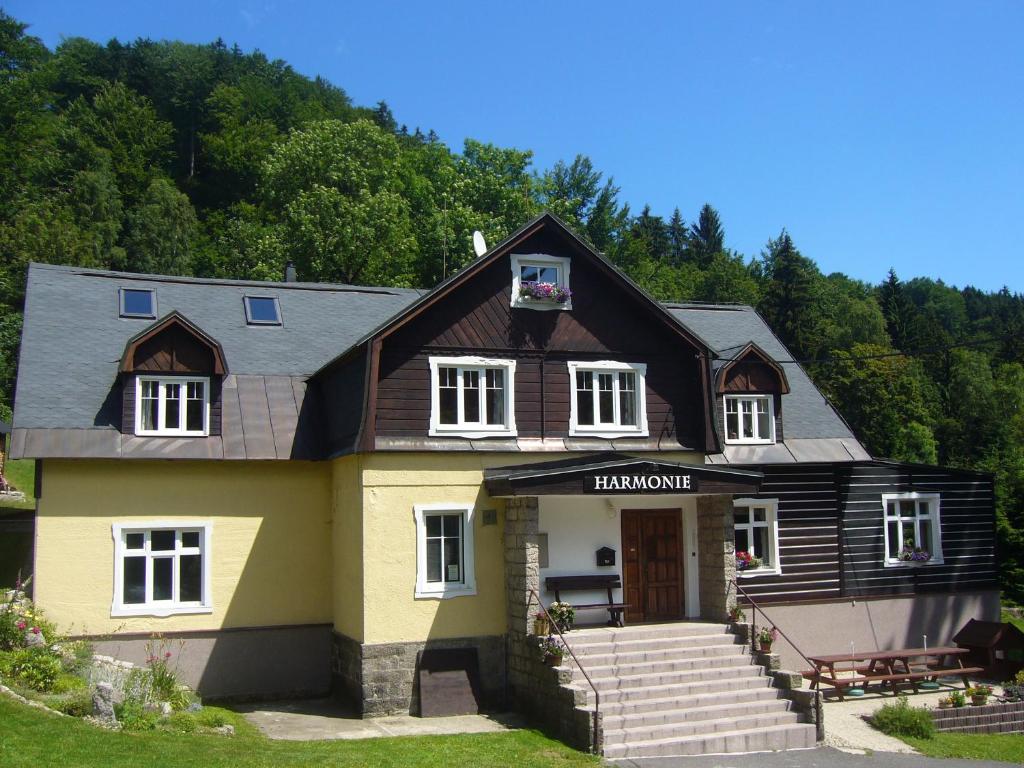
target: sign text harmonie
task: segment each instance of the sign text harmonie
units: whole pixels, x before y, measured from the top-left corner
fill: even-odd
[[[690,493],[697,490],[697,481],[689,474],[615,474],[611,475],[586,475],[584,488],[587,493]]]

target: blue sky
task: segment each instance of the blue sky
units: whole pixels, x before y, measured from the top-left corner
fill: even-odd
[[[208,42],[218,37],[287,61],[303,74],[325,76],[364,106],[386,99],[400,123],[434,130],[455,149],[467,138],[533,150],[538,169],[583,152],[622,188],[622,196],[637,212],[646,203],[666,218],[677,205],[689,222],[706,201],[721,211],[729,246],[751,257],[784,227],[821,268],[878,283],[891,265],[903,279],[924,274],[960,286],[1024,291],[1024,2],[943,2],[675,2],[653,3],[557,2],[288,2],[269,0],[178,0],[174,3],[50,2],[5,2],[4,7],[52,47],[69,35],[100,40],[146,37]]]

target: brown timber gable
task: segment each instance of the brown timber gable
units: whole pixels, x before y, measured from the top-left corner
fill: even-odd
[[[791,391],[787,378],[782,368],[776,361],[754,344],[750,343],[737,355],[719,370],[717,378],[717,390],[718,394],[729,393],[787,394]]]
[[[138,372],[217,375],[224,375],[227,371],[220,344],[181,315],[175,312],[155,323],[127,342],[120,364],[120,372]]]

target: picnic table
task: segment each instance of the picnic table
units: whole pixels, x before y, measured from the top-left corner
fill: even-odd
[[[966,688],[970,686],[968,675],[983,673],[983,669],[979,667],[967,667],[963,665],[962,657],[969,653],[969,649],[945,646],[930,648],[910,648],[879,651],[870,651],[806,657],[815,668],[804,673],[804,677],[811,681],[811,689],[817,689],[824,683],[836,688],[840,701],[844,700],[845,688],[875,683],[879,683],[883,692],[888,684],[896,695],[899,683],[911,683],[916,694],[921,680],[935,680],[939,677],[954,675],[961,677]],[[843,672],[853,672],[849,677],[839,677]]]

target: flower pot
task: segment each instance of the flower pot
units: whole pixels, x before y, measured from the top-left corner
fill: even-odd
[[[538,636],[548,636],[551,632],[551,624],[547,617],[542,615],[535,616],[534,625],[534,634]]]
[[[760,651],[763,653],[771,653],[773,642],[768,642],[760,641],[759,643]]]
[[[972,695],[971,698],[972,705],[977,706],[981,706],[986,704],[988,697],[983,695]]]
[[[544,659],[544,663],[549,666],[554,667],[558,666],[561,664],[563,657],[561,654],[554,654],[550,653],[545,655]]]
[[[938,704],[940,709],[947,709],[952,707],[952,702],[944,700],[940,700]]]

